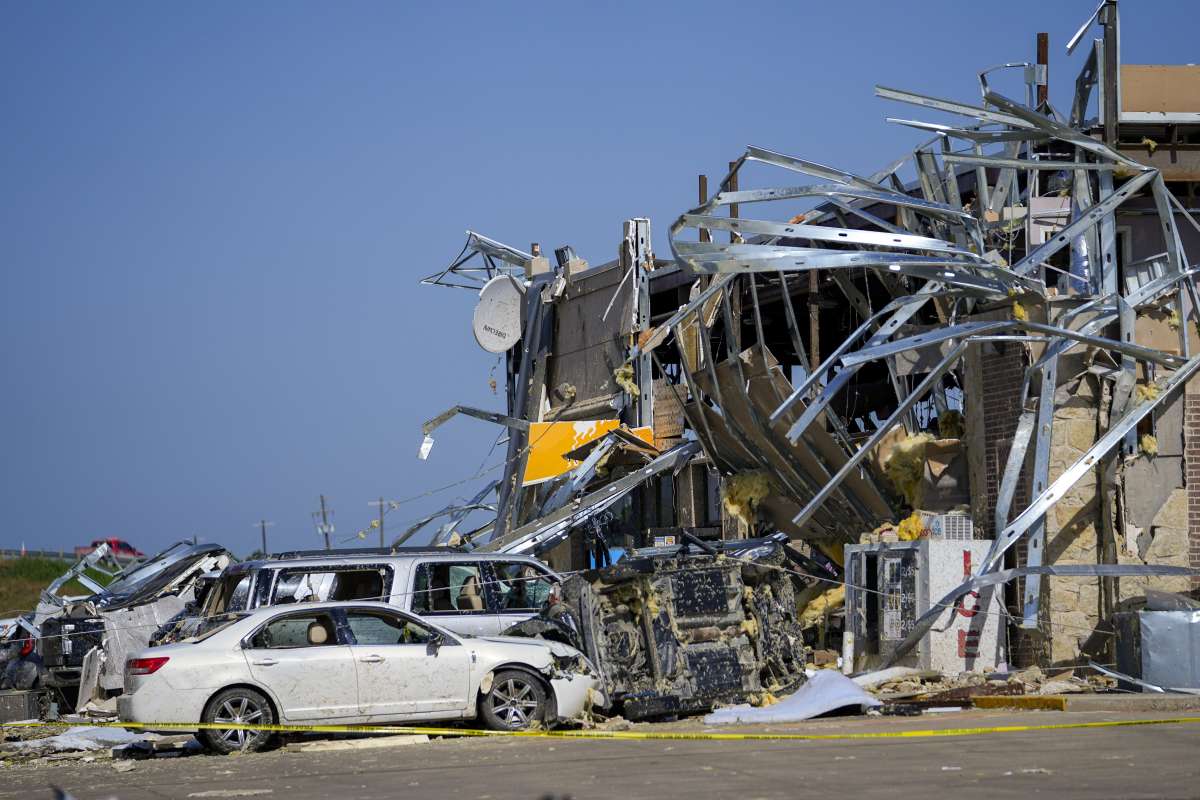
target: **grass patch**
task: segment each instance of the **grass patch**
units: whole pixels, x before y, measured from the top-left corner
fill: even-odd
[[[0,560],[0,617],[15,616],[34,609],[42,592],[49,583],[60,576],[73,565],[73,561],[33,557]],[[72,580],[60,589],[59,594],[67,596],[88,595],[92,592],[77,581]],[[88,570],[89,577],[104,586],[109,580],[107,576]]]

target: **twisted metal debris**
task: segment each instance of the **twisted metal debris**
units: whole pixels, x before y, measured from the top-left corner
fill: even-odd
[[[1200,356],[1189,356],[1187,327],[1197,325],[1196,267],[1189,267],[1172,210],[1200,231],[1200,225],[1166,189],[1162,175],[1079,130],[1091,85],[1081,82],[1070,125],[1050,106],[1034,111],[990,90],[982,75],[983,107],[878,86],[877,96],[970,118],[963,127],[897,120],[901,124],[937,132],[935,138],[875,176],[865,177],[750,146],[722,182],[727,187],[744,165],[756,162],[823,182],[716,193],[704,204],[681,215],[670,229],[671,249],[679,263],[709,278],[706,288],[656,330],[642,349],[651,351],[672,337],[684,356],[685,380],[696,401],[688,407],[692,426],[712,459],[755,462],[780,477],[780,488],[799,508],[791,523],[809,533],[837,530],[851,537],[880,521],[869,479],[859,464],[929,394],[944,409],[943,382],[971,344],[996,340],[1038,343],[1045,348],[1026,374],[1021,394],[1023,410],[1004,472],[996,514],[997,537],[977,575],[995,571],[1016,541],[1028,538],[1028,567],[1040,566],[1045,512],[1088,471],[1111,461],[1122,444],[1131,448],[1138,422],[1171,399],[1200,366]],[[773,276],[785,289],[792,275],[827,269],[866,321],[797,386],[773,404],[752,386],[774,362],[762,338],[757,297],[760,275]],[[1048,480],[1058,358],[1085,345],[1113,366],[1113,405],[1108,430],[1052,483]],[[868,361],[891,362],[899,352],[942,345],[945,356],[913,390],[907,393],[891,369],[899,405],[865,442],[853,445],[830,402]],[[1013,263],[1006,263],[1002,251],[1010,221],[1002,212],[1018,195],[1018,172],[1052,171],[1064,181],[1071,223]],[[1153,198],[1168,250],[1140,267],[1143,275],[1118,287],[1113,212],[1146,193]],[[1015,309],[1011,321],[956,322],[968,310],[1032,297],[1037,303],[1064,297],[1045,283],[1050,274],[1064,275],[1063,289],[1079,303],[1050,324],[1028,321]],[[1138,311],[1171,306],[1180,317],[1180,355],[1133,344],[1133,324]],[[824,200],[818,210],[782,221],[716,216],[717,209],[734,205],[767,208],[800,198]],[[853,269],[874,271],[894,296],[875,312],[844,278]],[[743,352],[730,300],[748,282],[759,341]],[[1035,449],[1032,502],[1011,520],[1014,489],[1029,446]],[[719,310],[736,357],[715,364],[707,333]],[[941,330],[908,337],[898,335],[899,328],[933,306],[945,322]],[[747,239],[726,244],[681,238],[688,230],[723,230]],[[975,168],[976,204],[960,202],[958,165]],[[1036,625],[1039,573],[1026,579],[1025,626]],[[968,589],[968,581],[937,604],[917,624],[921,630]],[[895,174],[909,160],[918,174],[920,196],[912,196]],[[1156,388],[1138,400],[1132,394],[1140,364]],[[826,452],[831,445],[841,449],[844,461],[834,474]],[[1069,269],[1050,263],[1052,256],[1069,247]],[[895,208],[895,225],[870,210],[881,206]],[[739,371],[737,382],[720,380],[717,371],[727,367]],[[1003,144],[1003,155],[984,155],[982,144]],[[1065,148],[1075,154],[1069,161],[1046,155]],[[729,456],[738,439],[756,445]],[[784,304],[794,336],[797,328],[790,301]],[[772,390],[781,395],[782,374],[777,369]],[[1119,340],[1102,334],[1115,321]],[[730,386],[751,387],[733,396]]]

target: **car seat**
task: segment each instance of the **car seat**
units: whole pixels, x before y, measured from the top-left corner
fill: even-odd
[[[321,621],[315,621],[309,624],[307,631],[307,637],[309,645],[314,646],[325,645],[330,639],[329,631],[325,624]]]
[[[462,585],[458,597],[458,610],[483,610],[484,606],[483,599],[480,594],[479,587],[479,581],[477,576],[472,575],[465,580]]]

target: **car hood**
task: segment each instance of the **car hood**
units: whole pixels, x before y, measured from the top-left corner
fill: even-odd
[[[567,657],[578,655],[583,655],[577,650],[564,644],[547,640],[513,636],[477,636],[466,641],[470,643],[483,642],[508,648],[520,648],[531,654],[539,650],[556,656]]]

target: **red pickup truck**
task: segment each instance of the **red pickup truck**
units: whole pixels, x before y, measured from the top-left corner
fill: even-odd
[[[75,547],[75,557],[80,558],[91,552],[102,544],[108,544],[110,550],[114,557],[120,560],[128,560],[145,558],[145,554],[125,541],[117,538],[96,539],[88,546]]]

